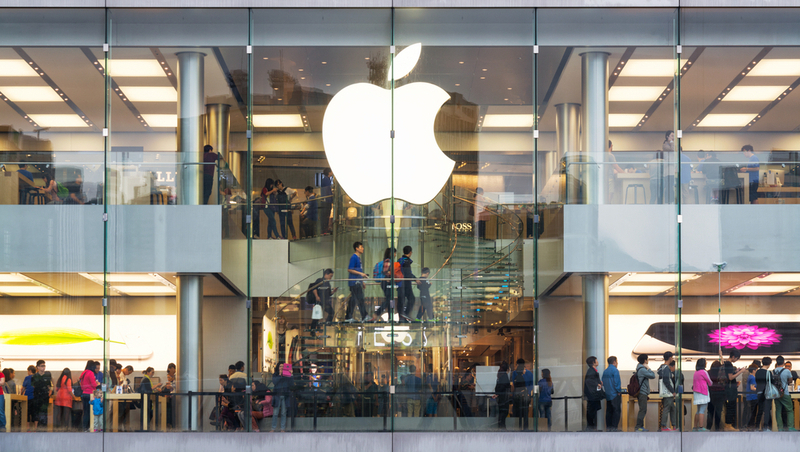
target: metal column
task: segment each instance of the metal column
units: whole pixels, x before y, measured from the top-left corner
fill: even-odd
[[[603,52],[588,52],[580,54],[582,61],[582,103],[581,120],[582,134],[581,139],[582,151],[590,164],[586,165],[587,169],[584,181],[585,204],[604,204],[609,188],[604,177],[605,171],[603,167],[608,140],[608,61],[609,53]]]
[[[230,105],[226,104],[206,104],[206,123],[207,143],[211,145],[220,157],[224,159],[233,175],[240,183],[244,182],[241,176],[242,171],[241,162],[241,154],[230,149],[229,145],[230,133]]]
[[[580,163],[581,159],[579,154],[580,132],[580,104],[572,103],[556,104],[556,129],[557,157],[554,162],[548,162],[548,174],[552,174],[563,160],[566,164],[567,204],[582,204],[580,185],[581,175],[585,173],[586,167]]]
[[[177,135],[179,151],[181,155],[183,164],[179,171],[180,178],[178,198],[181,205],[196,205],[205,204],[202,200],[203,188],[202,165],[203,157],[204,81],[204,60],[205,54],[198,52],[180,52],[176,54],[178,58],[178,124]]]
[[[178,296],[177,311],[178,325],[177,329],[178,339],[178,361],[177,365],[178,379],[178,392],[183,393],[202,391],[202,355],[203,351],[202,332],[203,275],[179,274],[177,278],[177,288]],[[202,422],[202,399],[189,401],[189,396],[178,396],[180,410],[178,416],[181,431],[197,431]],[[191,409],[192,426],[189,423],[189,413]]]

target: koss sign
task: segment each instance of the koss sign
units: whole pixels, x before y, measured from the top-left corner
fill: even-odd
[[[329,104],[323,119],[323,143],[327,158],[338,182],[351,198],[360,205],[368,205],[393,196],[413,204],[424,204],[433,199],[447,181],[455,164],[439,149],[434,136],[434,121],[440,107],[450,97],[445,91],[435,85],[420,82],[406,85],[392,91],[367,83],[358,83],[345,88],[335,95]],[[394,72],[390,66],[389,78],[396,80],[407,76],[417,63],[421,52],[421,44],[417,43],[401,51],[394,59]],[[395,130],[395,138],[391,138],[391,130]]]

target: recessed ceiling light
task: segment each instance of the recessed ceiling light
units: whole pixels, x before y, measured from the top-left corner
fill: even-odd
[[[113,59],[109,61],[109,75],[113,77],[164,77],[164,69],[156,59]]]
[[[727,293],[747,293],[770,294],[775,294],[789,291],[797,287],[792,285],[779,285],[773,286],[763,285],[757,285],[749,284],[733,290]]]
[[[456,83],[455,86],[460,86],[460,83]]]
[[[56,295],[57,293],[45,287],[34,285],[30,285],[28,286],[0,286],[0,293],[8,295],[24,295],[41,294],[45,294]]]
[[[481,80],[485,80],[487,78],[485,77],[480,77]]]
[[[670,285],[627,285],[623,284],[609,290],[609,293],[622,294],[655,294],[662,293],[674,287]]]
[[[0,59],[0,77],[38,77],[39,75],[32,67],[23,60],[9,59]]]
[[[500,128],[529,128],[533,126],[533,115],[529,114],[487,114],[483,120],[483,128],[490,128],[496,127]]]
[[[327,87],[331,86],[331,84],[327,84],[324,86],[329,86]]]
[[[56,101],[60,102],[64,99],[49,86],[2,86],[0,90],[5,96],[14,102],[52,102]]]
[[[701,120],[697,127],[742,127],[748,124],[758,113],[752,113],[750,114],[710,114]]]
[[[266,57],[263,57],[264,60],[268,60],[270,58]]]
[[[129,100],[136,102],[177,102],[177,91],[172,87],[157,87],[135,86],[120,86],[120,88],[125,94]]]
[[[677,71],[676,64],[676,60],[672,59],[631,59],[623,68],[619,74],[620,77],[672,77]],[[681,67],[685,64],[686,60],[681,60]]]
[[[635,273],[625,278],[625,282],[677,282],[678,278],[678,273]],[[681,273],[681,280],[684,281],[695,279],[699,277],[699,275],[692,273]]]
[[[773,100],[782,94],[788,87],[784,86],[736,86],[725,95],[722,99],[722,101],[769,101]]]
[[[303,72],[305,70],[301,68],[297,70],[300,72]]]
[[[323,65],[328,63],[326,61],[322,61],[321,64],[323,64]]]
[[[147,273],[108,273],[106,276],[106,281],[111,282],[160,282],[159,279]],[[96,274],[80,273],[80,275],[88,279],[94,280],[103,281],[103,274]]]
[[[751,76],[800,76],[800,59],[763,59],[746,75]]]
[[[634,127],[639,123],[643,116],[643,114],[608,114],[608,127]]]
[[[758,277],[751,280],[751,281],[756,282],[795,282],[800,283],[800,273],[773,273],[766,276],[759,278]]]
[[[28,116],[42,128],[70,127],[88,127],[89,125],[77,115],[73,114],[31,114]]]
[[[160,295],[158,294],[169,295],[173,294],[177,291],[167,286],[163,285],[158,285],[156,286],[111,286],[111,288],[128,295]]]
[[[302,128],[304,125],[301,115],[297,114],[263,114],[261,115],[253,115],[253,127],[272,128]]]
[[[142,114],[142,118],[152,127],[165,128],[176,128],[178,123],[178,118],[176,114]]]
[[[18,274],[10,273],[12,274],[0,274],[0,283],[17,282],[26,282],[30,281],[26,278]]]
[[[651,102],[657,99],[664,91],[664,86],[614,86],[609,89],[609,101],[642,101]]]

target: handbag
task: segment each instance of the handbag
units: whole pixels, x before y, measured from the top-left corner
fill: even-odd
[[[323,312],[322,308],[319,304],[315,304],[312,310],[312,320],[321,320],[323,317]]]
[[[767,400],[772,400],[780,398],[780,393],[773,383],[772,384],[771,378],[772,372],[767,371],[767,376],[765,389],[764,393]]]

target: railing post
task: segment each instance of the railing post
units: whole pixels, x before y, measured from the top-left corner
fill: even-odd
[[[386,394],[385,392],[381,392],[380,394],[381,398],[381,402],[379,406],[381,407],[381,411],[383,416],[383,431],[387,431],[387,412],[388,410],[386,401],[385,396],[386,398]]]
[[[317,432],[317,391],[315,388],[313,391],[313,431]]]
[[[457,431],[457,407],[460,403],[457,396],[456,397],[456,392],[455,390],[452,394],[453,400],[455,403],[451,404],[453,405],[453,425],[454,431]]]
[[[190,431],[193,430],[192,415],[192,391],[188,391],[188,424]]]
[[[565,428],[565,432],[569,432],[568,423],[568,399],[566,396],[564,399],[564,410]]]

